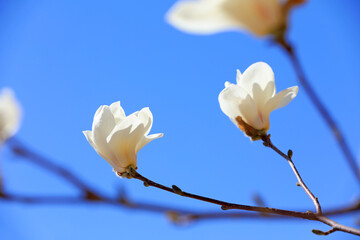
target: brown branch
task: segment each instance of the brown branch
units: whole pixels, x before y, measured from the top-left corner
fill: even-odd
[[[349,146],[342,132],[327,108],[325,106],[305,76],[304,71],[297,56],[293,46],[288,42],[286,40],[284,36],[280,36],[279,38],[275,39],[276,43],[280,45],[285,51],[290,59],[293,66],[298,77],[298,80],[314,105],[331,130],[339,146],[347,161],[347,162],[358,181],[357,181],[360,185],[360,169],[357,163],[356,159],[351,151]]]
[[[173,220],[187,221],[200,219],[221,218],[227,215],[215,213],[198,213],[182,209],[167,207],[160,205],[156,205],[144,203],[136,203],[128,200],[122,196],[116,199],[104,197],[93,191],[87,185],[68,170],[29,150],[17,141],[13,140],[11,146],[14,152],[47,170],[63,178],[71,183],[84,193],[82,198],[58,196],[46,196],[36,197],[22,196],[0,192],[0,198],[1,200],[31,204],[76,204],[94,202],[126,207],[129,208],[149,211],[166,213]],[[346,232],[360,236],[360,230],[353,228],[341,225],[322,215],[316,214],[309,211],[305,212],[301,212],[270,208],[245,205],[230,203],[189,193],[183,191],[175,185],[170,188],[154,182],[142,176],[133,169],[129,167],[129,173],[133,177],[142,181],[145,186],[153,186],[172,193],[191,198],[215,204],[220,205],[223,210],[236,209],[250,211],[255,213],[228,214],[227,217],[267,218],[300,218],[322,222],[332,227],[331,231],[323,232],[328,234],[335,231],[341,231]],[[345,211],[356,211],[359,207],[358,202],[356,205],[348,207]],[[333,214],[341,214],[341,210],[336,210]]]
[[[81,197],[57,196],[27,196],[2,192],[0,192],[0,201],[11,202],[25,204],[59,204],[63,205],[92,204],[104,204],[131,209],[172,215],[174,217],[178,217],[178,219],[187,222],[197,220],[204,220],[237,219],[272,219],[277,220],[288,219],[292,219],[296,220],[296,218],[288,216],[275,215],[246,212],[238,212],[200,211],[170,206],[163,204],[156,204],[145,202],[133,201],[123,194],[116,198],[107,197],[100,195],[98,200],[93,200]],[[322,213],[326,216],[332,216],[348,214],[360,211],[360,207],[359,200],[353,204],[335,208]],[[298,212],[304,212],[303,210]]]
[[[139,174],[135,169],[130,166],[128,169],[128,173],[130,176],[143,182],[145,186],[150,186],[158,188],[181,196],[219,205],[221,206],[221,209],[225,210],[234,209],[243,210],[261,213],[272,214],[291,217],[300,218],[314,221],[318,221],[330,226],[337,231],[341,231],[360,236],[360,229],[357,229],[350,227],[342,225],[332,220],[325,216],[321,215],[321,213],[317,214],[310,212],[312,211],[303,212],[299,212],[280,209],[264,207],[259,207],[239,204],[231,203],[197,195],[182,191],[180,188],[174,185],[170,188],[150,180]]]
[[[293,171],[297,179],[299,184],[304,190],[309,197],[310,197],[314,204],[316,209],[316,213],[318,214],[322,214],[322,212],[320,204],[317,197],[316,198],[312,192],[311,192],[302,179],[291,158],[291,156],[285,154],[281,151],[275,146],[273,144],[270,139],[270,134],[262,137],[263,143],[264,141],[264,146],[268,147],[272,149],[281,156],[285,159],[286,159]]]

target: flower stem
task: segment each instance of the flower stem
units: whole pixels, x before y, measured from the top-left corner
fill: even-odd
[[[310,198],[313,202],[315,206],[317,215],[318,214],[322,214],[322,212],[320,204],[317,197],[316,198],[312,192],[311,192],[302,179],[290,156],[289,156],[285,154],[275,146],[273,144],[271,140],[270,139],[270,135],[266,135],[262,137],[263,142],[264,140],[264,145],[272,149],[281,156],[285,159],[286,159],[293,171],[298,181],[299,185],[303,188],[306,193]]]

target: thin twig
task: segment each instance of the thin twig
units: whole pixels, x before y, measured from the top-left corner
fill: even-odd
[[[325,106],[305,76],[304,71],[293,47],[283,36],[274,40],[285,50],[293,66],[298,77],[298,81],[303,87],[305,91],[314,105],[331,130],[347,161],[347,162],[358,181],[357,181],[360,185],[360,169],[354,155],[351,151],[349,146],[342,132],[327,108]]]
[[[300,185],[304,190],[309,197],[310,197],[314,204],[316,209],[316,213],[318,214],[322,214],[322,212],[320,204],[317,197],[316,198],[312,192],[311,192],[302,179],[291,158],[292,157],[285,154],[275,146],[273,144],[271,140],[270,139],[270,135],[265,135],[267,136],[263,136],[262,139],[264,143],[265,146],[270,148],[272,149],[281,156],[285,159],[286,159],[293,171]]]

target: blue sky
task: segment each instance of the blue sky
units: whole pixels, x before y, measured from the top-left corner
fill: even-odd
[[[81,131],[91,129],[93,115],[99,106],[120,100],[127,114],[149,106],[154,116],[153,133],[164,133],[164,137],[152,142],[140,151],[138,157],[139,172],[145,176],[166,185],[176,184],[185,191],[236,203],[253,204],[252,195],[260,194],[269,207],[288,209],[313,209],[312,203],[302,190],[295,186],[296,180],[286,162],[259,142],[250,142],[220,110],[217,98],[225,81],[235,82],[236,69],[243,71],[254,62],[265,61],[273,68],[278,91],[297,84],[296,75],[285,54],[267,41],[242,32],[230,32],[207,36],[188,35],[173,28],[164,21],[164,15],[175,1],[166,0],[160,1],[68,1],[23,1],[0,1],[0,86],[13,87],[24,111],[23,123],[17,137],[33,149],[69,169],[99,191],[114,197],[122,187],[132,199],[207,211],[219,210],[218,206],[183,198],[152,188],[144,188],[139,181],[116,178],[109,164],[100,158],[87,142]],[[2,239],[106,239],[115,238],[200,239],[236,238],[251,239],[318,239],[310,232],[313,228],[328,230],[327,226],[303,220],[285,221],[241,220],[206,221],[180,227],[171,224],[165,216],[101,205],[34,205],[0,202],[0,230]],[[309,80],[340,126],[358,160],[360,155],[360,141],[359,79],[360,53],[359,3],[354,0],[340,1],[309,1],[291,15],[289,38],[295,45]],[[330,132],[300,86],[299,94],[287,107],[273,112],[270,119],[270,131],[274,143],[285,152],[290,148],[294,151],[294,161],[307,184],[319,199],[324,209],[350,203],[359,196],[359,188]],[[13,156],[5,146],[1,158],[1,168],[6,190],[21,194],[77,196],[78,192],[70,185],[29,163]],[[355,227],[356,218],[347,216],[334,219]],[[355,239],[350,234],[334,233],[330,239]]]

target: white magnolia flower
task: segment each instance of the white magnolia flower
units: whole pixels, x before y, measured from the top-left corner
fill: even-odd
[[[271,111],[285,106],[298,94],[298,86],[291,87],[276,94],[276,91],[273,71],[269,65],[263,62],[253,63],[242,75],[238,69],[237,72],[237,84],[225,83],[225,89],[223,89],[219,95],[219,102],[222,110],[243,132],[253,140],[258,140],[267,133],[270,126],[269,123],[269,118]]]
[[[195,0],[179,0],[169,11],[166,17],[169,23],[177,28],[186,32],[198,34],[211,34],[224,31],[235,30],[244,30],[252,32],[256,35],[261,36],[277,32],[286,28],[286,21],[288,13],[292,7],[305,1],[303,0]]]
[[[18,130],[20,125],[21,117],[21,109],[20,105],[16,99],[13,92],[10,88],[4,88],[1,90],[0,97],[0,143],[13,136]]]
[[[100,106],[96,112],[93,120],[92,131],[83,131],[85,137],[98,154],[103,158],[113,167],[115,172],[120,176],[127,177],[126,169],[131,166],[135,169],[137,168],[137,154],[140,149],[153,140],[162,137],[164,134],[156,134],[148,135],[152,126],[153,118],[152,114],[149,108],[144,108],[128,116],[126,116],[123,109],[120,105],[120,102],[115,102],[109,106],[105,105]]]

